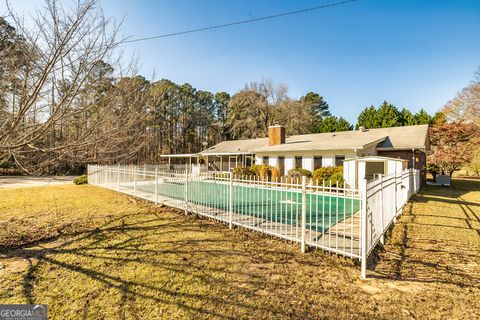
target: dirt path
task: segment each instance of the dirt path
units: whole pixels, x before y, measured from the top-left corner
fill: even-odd
[[[69,184],[73,182],[74,176],[0,176],[0,188],[19,188],[39,186],[56,185]]]

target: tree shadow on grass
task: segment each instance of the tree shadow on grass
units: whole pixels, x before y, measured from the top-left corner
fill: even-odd
[[[480,203],[464,200],[464,195],[471,191],[480,190],[480,181],[460,180],[455,183],[456,190],[443,190],[439,192],[433,187],[427,187],[418,195],[412,198],[412,203],[406,207],[402,216],[392,230],[387,234],[387,245],[377,253],[377,259],[371,263],[375,271],[373,277],[383,279],[407,281],[430,283],[441,283],[452,284],[464,287],[480,288],[480,221],[478,211]],[[438,235],[449,234],[449,239],[443,239]],[[418,209],[423,205],[423,210]],[[436,208],[431,210],[427,208]]]
[[[80,274],[100,284],[105,288],[114,289],[119,292],[119,300],[117,304],[119,318],[140,317],[135,301],[146,300],[164,306],[176,308],[193,317],[235,319],[231,309],[239,310],[241,314],[252,314],[258,312],[275,317],[288,317],[288,314],[273,306],[259,305],[247,297],[256,297],[256,291],[268,280],[264,275],[253,274],[247,270],[229,268],[229,264],[238,260],[249,261],[253,259],[269,259],[264,257],[252,257],[251,251],[236,248],[238,244],[233,237],[219,237],[212,239],[184,237],[175,238],[174,235],[199,232],[198,226],[187,219],[167,222],[158,216],[148,215],[142,220],[129,220],[126,216],[112,219],[100,227],[88,232],[79,232],[66,239],[58,238],[38,241],[14,247],[2,248],[0,253],[7,258],[22,258],[29,261],[29,266],[23,279],[23,294],[28,303],[35,303],[34,287],[38,282],[47,280],[40,270],[47,265],[57,268],[74,278],[73,274]],[[144,268],[154,276],[156,272],[171,274],[173,278],[160,280],[166,282],[157,284],[146,279],[136,279],[135,274],[127,275],[116,271],[119,266],[134,266]],[[287,259],[292,257],[292,253],[288,251],[268,250],[262,249],[263,254],[282,255]],[[92,298],[83,305],[83,317],[88,318],[92,316],[89,311]],[[191,283],[203,289],[192,293],[188,287]],[[95,266],[113,263],[113,268],[104,270]],[[215,287],[215,292],[205,292],[205,288]],[[244,299],[227,299],[233,295]]]
[[[480,179],[473,179],[457,178],[453,178],[451,187],[444,187],[432,186],[426,185],[421,187],[421,196],[429,196],[451,198],[457,198],[462,196],[470,192],[480,190]]]

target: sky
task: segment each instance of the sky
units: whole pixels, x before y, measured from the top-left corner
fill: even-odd
[[[359,112],[366,106],[380,105],[385,99],[400,108],[406,107],[414,111],[424,108],[430,113],[436,112],[459,91],[473,80],[475,70],[480,66],[480,0],[359,0],[352,3],[290,16],[208,31],[123,45],[124,55],[138,57],[140,74],[151,80],[166,78],[178,83],[189,83],[198,89],[214,92],[225,91],[232,94],[243,88],[246,83],[267,78],[288,85],[291,98],[298,98],[310,91],[317,92],[324,97],[334,115],[341,116],[354,123]],[[243,20],[335,2],[336,0],[275,1],[233,0],[171,0],[155,1],[99,0],[105,15],[123,21],[121,35],[136,38],[151,36]],[[42,0],[24,0],[11,3],[16,11],[27,16],[35,6],[44,5]],[[0,13],[6,11],[2,1]]]

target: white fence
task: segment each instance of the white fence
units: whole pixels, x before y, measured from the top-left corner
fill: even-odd
[[[245,177],[235,176],[231,173],[221,173],[198,170],[194,172],[183,170],[172,171],[162,166],[106,166],[88,165],[88,175],[90,184],[118,191],[151,201],[224,222],[230,226],[239,226],[300,243],[302,252],[309,246],[318,248],[362,261],[362,276],[366,276],[366,261],[369,254],[382,238],[389,225],[393,222],[412,193],[416,191],[419,185],[419,176],[417,172],[407,171],[397,175],[383,177],[368,182],[364,191],[327,185],[302,179],[291,179],[283,178],[272,181],[267,181],[258,177]]]

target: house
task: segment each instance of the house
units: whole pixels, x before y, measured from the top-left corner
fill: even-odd
[[[429,148],[428,125],[421,125],[385,128],[371,129],[362,128],[358,130],[328,133],[321,133],[286,136],[284,126],[269,126],[268,137],[255,139],[224,141],[205,150],[200,153],[206,160],[210,168],[222,171],[228,171],[238,166],[249,166],[253,164],[267,164],[279,168],[280,172],[286,175],[291,168],[302,168],[312,171],[320,167],[335,166],[342,166],[345,159],[372,156],[376,156],[403,159],[408,161],[407,167],[421,170],[425,179],[426,153]]]

